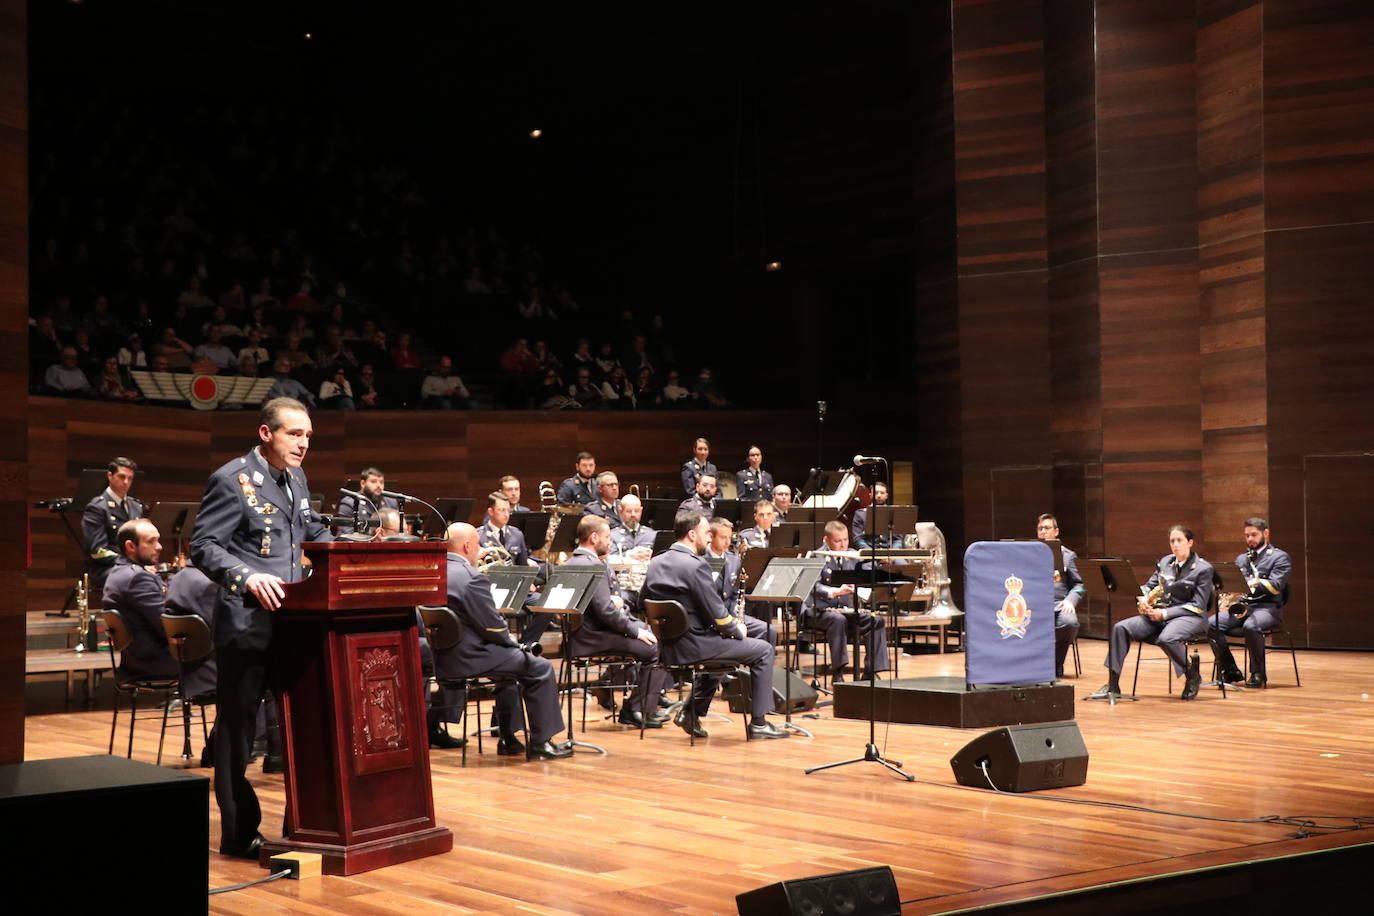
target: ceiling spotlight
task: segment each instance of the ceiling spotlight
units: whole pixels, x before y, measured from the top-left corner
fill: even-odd
[[[764,269],[768,272],[776,272],[782,270],[782,261],[774,260],[768,262],[764,265]]]
[[[539,139],[543,135],[542,129],[535,128],[535,129],[530,130],[529,134],[530,138],[535,139]]]
[[[304,35],[304,39],[308,41],[313,38],[313,33],[307,31]]]

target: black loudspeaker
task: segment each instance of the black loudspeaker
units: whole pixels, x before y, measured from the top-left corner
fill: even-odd
[[[795,714],[813,709],[818,702],[818,693],[812,686],[793,672],[774,666],[773,671],[773,706],[772,713],[782,715],[788,711],[785,699],[788,681],[790,680],[790,694],[791,712]],[[738,714],[746,711],[747,697],[752,696],[752,676],[748,673],[743,673],[729,680],[721,694],[728,702],[730,711]]]
[[[785,881],[736,895],[739,916],[900,916],[900,904],[894,877],[890,867],[883,866]]]
[[[984,734],[971,741],[952,757],[950,762],[956,781],[962,785],[988,789],[990,781],[998,790],[1016,792],[1081,785],[1087,780],[1088,754],[1076,722],[1008,726]]]

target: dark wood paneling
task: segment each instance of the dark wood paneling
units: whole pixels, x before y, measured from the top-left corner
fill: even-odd
[[[1366,531],[1374,512],[1374,455],[1334,457],[1314,456],[1304,461],[1304,550],[1307,558],[1306,573],[1307,638],[1309,645],[1374,648],[1374,616],[1360,611],[1368,604],[1369,581],[1367,539],[1351,534]]]
[[[991,521],[990,539],[1027,538],[1036,536],[1035,524],[1039,515],[1052,509],[1054,469],[1047,465],[1026,467],[993,467],[989,474]]]
[[[28,144],[26,3],[22,0],[0,1],[0,385],[10,393],[22,391],[26,388],[28,291]],[[22,601],[10,600],[0,607],[0,764],[23,760],[24,735],[23,684],[24,621]],[[0,406],[0,421],[5,431],[0,444],[0,509],[7,519],[19,520],[27,516],[23,500],[27,495],[28,471],[23,399],[10,396]],[[7,596],[23,595],[26,588],[26,530],[21,524],[9,524],[0,535],[0,587]]]

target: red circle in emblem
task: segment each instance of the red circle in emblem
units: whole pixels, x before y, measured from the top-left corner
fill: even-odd
[[[192,392],[195,398],[204,401],[208,401],[213,399],[217,392],[217,385],[212,376],[200,376],[195,378],[192,384]]]

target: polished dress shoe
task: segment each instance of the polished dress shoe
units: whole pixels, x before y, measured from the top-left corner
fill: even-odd
[[[662,709],[668,709],[674,706],[674,701],[664,694],[660,694],[658,702],[658,707]]]
[[[219,850],[219,854],[236,858],[250,859],[256,861],[259,857],[259,852],[264,840],[261,834],[255,834],[254,838],[242,847],[222,844]]]
[[[708,738],[709,734],[701,725],[699,720],[694,723],[690,722],[687,716],[683,713],[679,713],[674,719],[674,724],[681,728],[690,735],[697,738]]]
[[[784,739],[789,737],[789,733],[784,729],[767,721],[761,724],[755,724],[751,723],[748,727],[748,740],[761,739]]]
[[[1246,688],[1265,689],[1267,686],[1267,676],[1263,674],[1252,673],[1245,683]]]
[[[269,774],[282,773],[284,770],[284,761],[282,756],[278,755],[268,755],[263,758],[262,772]]]
[[[550,740],[537,744],[531,745],[526,752],[526,760],[549,760],[566,758],[573,756],[574,751],[571,742],[557,743]]]
[[[452,736],[443,728],[429,730],[428,740],[430,748],[451,749],[463,748],[466,744],[466,739]]]
[[[1227,684],[1236,684],[1245,681],[1245,675],[1238,669],[1233,667],[1225,670],[1221,676],[1221,680]]]
[[[646,720],[642,713],[623,708],[618,715],[617,720],[619,724],[639,728],[661,728],[667,716],[652,715]]]
[[[1110,683],[1103,686],[1093,693],[1088,695],[1087,699],[1108,699],[1115,700],[1122,696],[1119,687],[1115,684]]]
[[[1199,659],[1197,655],[1192,655],[1185,673],[1185,683],[1181,693],[1181,700],[1191,700],[1197,697],[1201,684],[1201,680]]]
[[[498,740],[497,750],[498,756],[518,756],[527,752],[524,744],[515,737],[509,738],[502,738]]]

